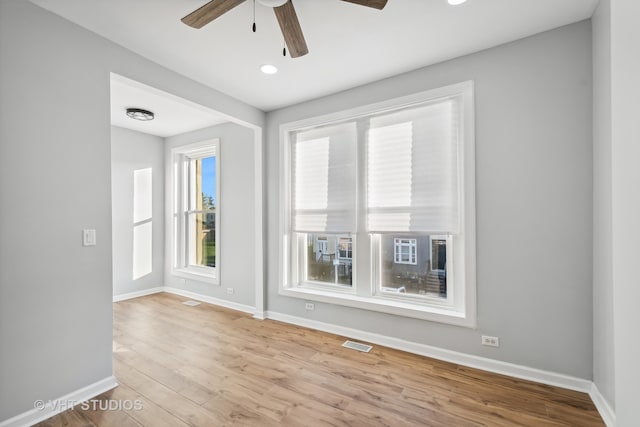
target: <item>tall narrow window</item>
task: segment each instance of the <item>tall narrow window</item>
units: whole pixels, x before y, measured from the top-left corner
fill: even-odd
[[[285,295],[473,327],[475,320],[475,204],[473,117],[473,87],[471,82],[465,82],[381,103],[282,126],[284,169],[281,176],[283,193],[281,294]]]
[[[180,275],[186,275],[197,280],[217,281],[219,261],[219,146],[218,140],[214,140],[173,149],[174,171],[174,264],[173,273]]]

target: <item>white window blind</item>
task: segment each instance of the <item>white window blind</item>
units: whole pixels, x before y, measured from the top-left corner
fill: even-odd
[[[291,185],[292,203],[292,230],[299,232],[323,232],[348,233],[356,231],[356,142],[357,138],[355,121],[319,127],[309,130],[295,132],[291,133],[292,153],[292,181]]]
[[[367,147],[367,211],[368,231],[375,233],[404,232],[419,232],[440,234],[455,233],[459,231],[459,158],[460,132],[459,113],[461,100],[457,97],[450,97],[416,107],[411,107],[373,117],[369,120]]]

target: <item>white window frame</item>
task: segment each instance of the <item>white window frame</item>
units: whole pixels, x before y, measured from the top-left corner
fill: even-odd
[[[475,242],[475,153],[473,81],[468,81],[390,100],[321,116],[280,125],[280,150],[281,154],[280,183],[281,198],[280,205],[280,237],[279,294],[290,297],[346,306],[467,327],[476,328],[476,265]],[[325,286],[310,285],[300,280],[303,274],[300,246],[305,241],[298,233],[292,232],[290,221],[291,133],[299,130],[356,118],[404,107],[416,106],[441,98],[459,95],[462,99],[459,156],[459,181],[462,187],[460,205],[460,229],[457,234],[447,236],[447,298],[416,296],[399,293],[382,292],[381,279],[380,234],[369,234],[366,230],[366,210],[360,200],[357,220],[359,229],[353,237],[353,287],[336,289]],[[362,149],[365,140],[359,135],[357,160],[358,168],[357,196],[361,201],[366,193],[366,171],[362,165],[366,165],[366,150]]]
[[[417,239],[413,238],[394,238],[394,263],[399,264],[417,265]],[[402,248],[409,248],[409,261],[403,261],[402,259]],[[408,241],[406,243],[403,241]]]
[[[220,146],[218,138],[173,148],[171,152],[172,166],[171,172],[172,192],[172,236],[171,241],[172,251],[171,274],[183,278],[219,285],[220,269],[220,202],[221,198],[220,187]],[[215,267],[196,265],[191,262],[192,254],[187,248],[189,237],[192,232],[188,230],[187,215],[199,212],[190,210],[189,203],[188,189],[189,185],[193,185],[192,180],[188,175],[188,169],[187,162],[212,156],[216,156],[216,191],[215,226],[216,258]]]

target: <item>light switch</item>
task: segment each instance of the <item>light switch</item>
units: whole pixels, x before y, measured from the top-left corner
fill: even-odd
[[[95,246],[96,244],[96,230],[94,229],[86,229],[84,230],[83,231],[83,246]]]

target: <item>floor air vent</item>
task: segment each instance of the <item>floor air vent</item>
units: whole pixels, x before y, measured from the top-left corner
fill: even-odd
[[[191,300],[187,300],[189,301],[184,301],[182,304],[193,307],[194,306],[200,305],[200,302],[195,301]]]
[[[345,341],[342,346],[351,349],[363,352],[367,352],[367,353],[371,351],[373,347],[369,345],[359,343],[351,341]]]

